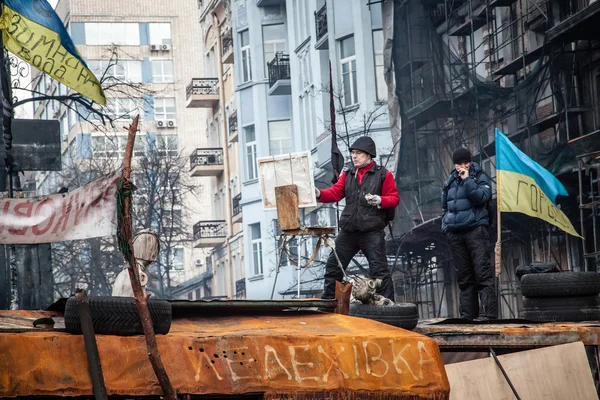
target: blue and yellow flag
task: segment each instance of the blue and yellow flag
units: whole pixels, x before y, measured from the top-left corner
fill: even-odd
[[[521,151],[498,129],[496,129],[496,156],[498,208],[500,212],[519,212],[536,218],[540,218],[574,236],[581,237],[577,232],[567,217],[556,205],[556,199],[558,195],[567,196],[568,194],[565,188],[557,178]]]
[[[102,105],[106,105],[106,98],[99,82],[79,54],[62,22],[54,10],[46,0],[4,0],[0,22],[5,47],[21,59],[81,94]]]

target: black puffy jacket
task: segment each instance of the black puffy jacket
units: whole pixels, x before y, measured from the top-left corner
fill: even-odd
[[[442,190],[442,207],[444,211],[442,222],[442,230],[445,234],[448,231],[462,231],[479,226],[489,226],[490,220],[486,206],[492,195],[491,185],[491,181],[488,175],[483,172],[479,164],[472,162],[469,171],[469,177],[463,181],[459,176],[456,170],[452,171]]]

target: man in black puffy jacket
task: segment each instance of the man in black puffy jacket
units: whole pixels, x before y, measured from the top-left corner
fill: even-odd
[[[495,280],[490,258],[490,239],[488,229],[491,217],[488,213],[487,205],[492,195],[490,179],[477,163],[471,162],[471,154],[467,148],[459,148],[453,154],[454,169],[445,183],[442,192],[442,205],[443,209],[442,228],[443,232],[447,237],[453,256],[455,270],[460,292],[460,310],[461,318],[472,320],[488,320],[497,318],[497,298],[495,288]]]

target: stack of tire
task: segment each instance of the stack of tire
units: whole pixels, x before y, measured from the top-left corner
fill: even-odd
[[[519,317],[528,320],[538,322],[567,322],[600,321],[600,274],[593,272],[552,272],[530,273],[521,276],[521,290],[523,297],[523,308]]]
[[[408,330],[412,330],[417,326],[418,320],[418,311],[416,305],[411,303],[398,303],[391,305],[376,305],[357,303],[351,303],[350,306],[349,315],[359,317],[370,319]]]

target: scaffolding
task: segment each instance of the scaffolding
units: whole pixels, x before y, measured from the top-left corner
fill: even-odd
[[[394,67],[397,95],[401,108],[402,132],[396,177],[402,201],[394,226],[394,241],[390,246],[397,289],[410,300],[419,304],[427,317],[456,316],[458,298],[448,246],[440,230],[440,190],[452,167],[451,152],[461,146],[468,147],[486,172],[495,180],[495,154],[494,131],[498,127],[527,154],[560,177],[572,194],[578,190],[577,170],[591,182],[598,183],[598,171],[589,165],[590,155],[577,157],[600,147],[598,100],[600,77],[600,43],[594,40],[592,27],[600,22],[599,2],[584,0],[396,0],[394,8]],[[499,291],[502,316],[517,317],[521,304],[519,285],[513,269],[534,260],[554,261],[562,268],[595,270],[599,259],[598,208],[594,202],[600,191],[600,185],[591,197],[594,206],[584,208],[571,198],[559,204],[572,221],[580,217],[582,233],[588,239],[580,252],[577,242],[543,223],[520,215],[503,216],[503,241],[511,245],[503,247],[503,272],[500,278]],[[597,260],[593,266],[583,260]],[[583,223],[585,210],[589,222]]]

